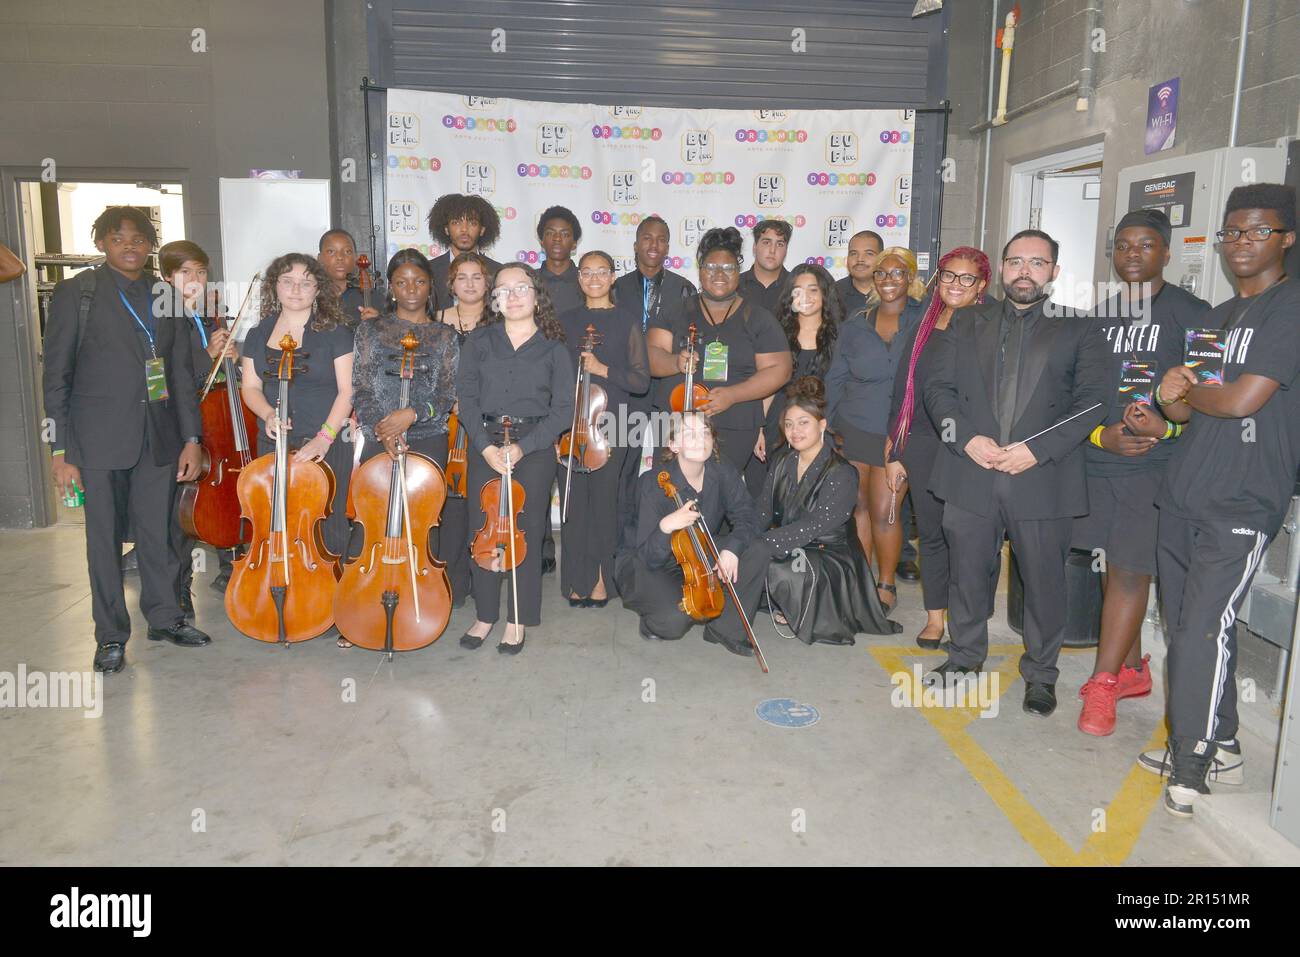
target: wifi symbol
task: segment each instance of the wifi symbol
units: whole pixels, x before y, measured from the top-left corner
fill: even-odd
[[[1156,92],[1162,108],[1167,106],[1169,100],[1173,93],[1173,89],[1171,86],[1167,85],[1162,87]]]

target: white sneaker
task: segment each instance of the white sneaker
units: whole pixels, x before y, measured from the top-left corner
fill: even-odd
[[[1208,783],[1237,786],[1244,784],[1244,764],[1239,742],[1235,741],[1229,742],[1216,742],[1217,748],[1208,773]],[[1152,773],[1165,777],[1171,773],[1172,765],[1168,748],[1148,751],[1141,754],[1137,762],[1140,767]],[[1189,808],[1194,799],[1192,796],[1186,803]]]
[[[1170,784],[1165,790],[1164,799],[1165,809],[1171,814],[1178,817],[1187,819],[1193,817],[1193,806],[1198,795],[1202,793],[1209,793],[1207,787],[1203,791],[1196,788],[1187,786]]]

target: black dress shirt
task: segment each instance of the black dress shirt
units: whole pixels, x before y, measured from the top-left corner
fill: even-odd
[[[672,553],[670,536],[659,529],[660,520],[679,507],[659,488],[657,476],[662,471],[667,471],[683,502],[695,500],[700,513],[715,537],[718,548],[739,555],[757,535],[757,510],[738,470],[729,461],[712,458],[705,463],[702,489],[698,491],[687,482],[676,459],[668,463],[658,465],[639,476],[636,548],[649,568],[676,567],[676,561]],[[725,518],[732,530],[726,535],[717,536],[717,531]]]

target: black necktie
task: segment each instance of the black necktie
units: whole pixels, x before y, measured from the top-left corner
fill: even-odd
[[[1012,314],[1004,317],[1002,330],[997,415],[1000,428],[1000,444],[1009,444],[1015,413],[1024,321],[1023,317]]]

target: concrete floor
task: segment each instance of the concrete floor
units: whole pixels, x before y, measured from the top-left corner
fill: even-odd
[[[570,610],[548,577],[543,619],[517,659],[456,645],[473,613],[462,607],[438,644],[387,664],[380,656],[318,640],[283,649],[240,637],[226,622],[209,574],[196,592],[199,626],[213,634],[213,645],[196,651],[146,641],[139,612],[125,672],[107,679],[103,717],[90,721],[74,710],[0,709],[0,864],[769,864],[1016,865],[1069,864],[1216,865],[1232,863],[1199,824],[1176,821],[1157,807],[1158,780],[1132,767],[1137,752],[1160,733],[1163,695],[1122,702],[1120,729],[1106,740],[1078,733],[1076,690],[1091,669],[1092,652],[1064,655],[1059,711],[1047,721],[1023,714],[1014,654],[989,659],[1007,673],[999,716],[983,721],[963,711],[893,707],[889,670],[921,661],[911,640],[923,621],[918,587],[900,583],[902,635],[863,639],[853,648],[811,647],[776,637],[765,614],[756,623],[772,674],[692,635],[677,643],[647,643],[638,636],[636,618],[615,603],[603,610]],[[89,670],[94,646],[80,528],[0,533],[0,671]],[[791,698],[818,708],[821,720],[807,728],[780,728],[757,719],[755,707],[768,698]],[[1266,755],[1248,753],[1248,789],[1267,788]],[[1000,609],[994,621],[994,645],[1016,644]],[[137,579],[127,578],[132,609]]]

